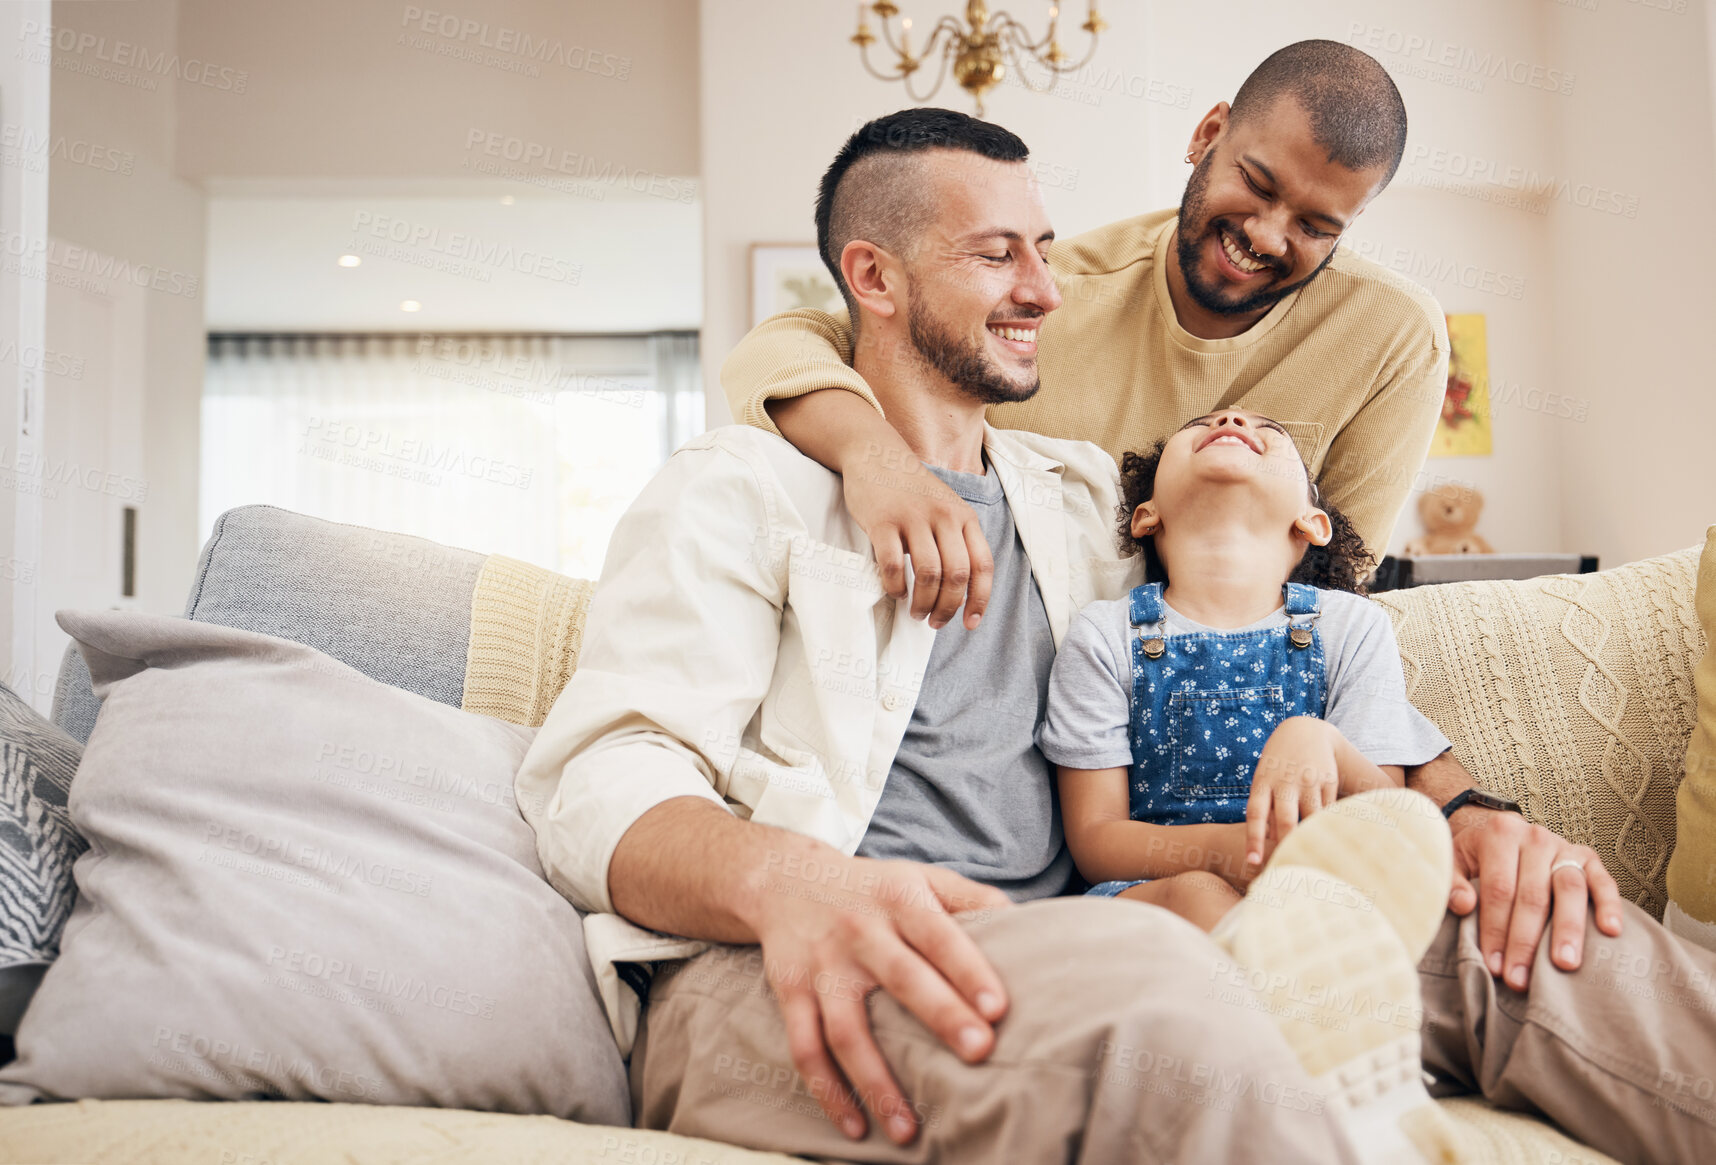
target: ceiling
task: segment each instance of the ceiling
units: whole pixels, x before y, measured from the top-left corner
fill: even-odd
[[[586,333],[697,329],[701,324],[701,206],[693,179],[661,179],[636,192],[619,183],[585,183],[548,191],[521,185],[348,179],[335,181],[209,183],[206,324],[210,331],[484,331]],[[340,266],[341,255],[357,255],[360,265]],[[401,309],[405,300],[422,305],[416,312]]]

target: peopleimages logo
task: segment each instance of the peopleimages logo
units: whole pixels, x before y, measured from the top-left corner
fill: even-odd
[[[198,294],[200,283],[196,276],[147,264],[140,264],[54,239],[32,239],[13,231],[0,231],[0,257],[7,269],[31,278],[39,278],[52,272],[85,275],[97,279],[129,283],[140,288],[193,298]]]
[[[38,494],[52,501],[59,496],[55,486],[77,488],[140,504],[148,498],[148,484],[145,480],[60,458],[56,459],[38,451],[17,451],[0,444],[0,487],[31,494]]]
[[[528,61],[561,66],[569,70],[622,81],[629,80],[633,58],[539,36],[507,26],[406,5],[401,22],[403,27],[462,45],[473,46],[523,58]]]
[[[87,58],[104,65],[133,70],[157,77],[171,77],[190,83],[239,94],[245,93],[249,71],[214,64],[195,58],[184,58],[175,53],[152,50],[145,46],[77,30],[63,25],[50,27],[32,19],[20,23],[20,38],[27,46],[40,50],[55,50],[74,58]]]
[[[412,470],[418,480],[439,486],[442,474],[526,490],[532,485],[533,469],[501,458],[472,453],[451,445],[372,428],[358,423],[312,416],[304,433],[305,443],[300,452],[364,468],[386,471],[388,466]]]
[[[432,263],[436,257],[456,261],[465,266],[490,267],[572,285],[579,284],[583,265],[538,250],[516,247],[459,231],[444,231],[440,227],[407,219],[360,210],[354,213],[351,230],[355,239],[363,236],[409,249],[405,254],[394,254],[395,248],[388,248],[385,256],[407,262]],[[411,255],[409,251],[424,251],[430,255]],[[478,271],[482,278],[488,279],[487,271]]]
[[[1405,168],[1416,185],[1438,187],[1440,177],[1474,184],[1481,191],[1488,187],[1520,192],[1547,202],[1557,201],[1582,209],[1632,218],[1637,218],[1639,203],[1638,195],[1538,171],[1534,168],[1420,143],[1407,153],[1403,160]]]
[[[560,175],[596,184],[596,188],[621,187],[632,192],[684,203],[695,201],[698,189],[696,179],[684,179],[629,167],[625,165],[518,137],[472,127],[467,131],[465,168],[529,180],[533,177]],[[504,167],[502,163],[517,163],[517,169]]]
[[[1483,80],[1503,80],[1519,85],[1567,95],[1572,93],[1576,82],[1576,74],[1490,50],[1483,50],[1429,36],[1352,21],[1347,32],[1347,43],[1372,52],[1381,52],[1433,68],[1450,69],[1465,73],[1478,83],[1471,88],[1481,89]]]
[[[0,158],[5,164],[27,169],[43,160],[63,160],[102,171],[129,176],[134,172],[135,155],[127,151],[78,139],[68,139],[64,134],[56,136],[40,133],[15,123],[4,123],[0,129]]]

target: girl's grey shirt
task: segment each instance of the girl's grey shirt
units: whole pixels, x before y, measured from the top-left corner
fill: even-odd
[[[1325,717],[1366,757],[1377,765],[1417,766],[1426,763],[1451,747],[1449,740],[1407,700],[1397,642],[1384,609],[1361,596],[1342,591],[1319,590],[1322,612],[1317,623],[1326,662]],[[1051,674],[1045,718],[1036,736],[1039,747],[1050,763],[1088,771],[1132,765],[1129,737],[1132,660],[1128,599],[1092,602],[1080,612],[1056,656]],[[1190,621],[1165,603],[1164,634],[1223,633]],[[1289,619],[1283,606],[1262,620],[1234,632],[1286,627]]]

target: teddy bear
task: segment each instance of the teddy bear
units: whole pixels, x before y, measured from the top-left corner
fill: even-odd
[[[1474,531],[1483,507],[1483,497],[1476,489],[1453,484],[1444,484],[1422,495],[1418,503],[1418,509],[1425,531],[1423,536],[1409,541],[1403,550],[1406,555],[1493,553],[1493,547]]]

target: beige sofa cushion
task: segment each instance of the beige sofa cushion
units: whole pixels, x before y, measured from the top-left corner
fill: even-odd
[[[802,1159],[740,1149],[710,1141],[621,1127],[589,1125],[543,1116],[523,1116],[423,1108],[277,1102],[84,1101],[0,1111],[0,1161],[108,1165],[217,1165],[400,1165],[407,1162],[458,1165],[620,1165],[625,1162],[688,1165],[790,1165]]]
[[[797,1165],[802,1159],[658,1132],[582,1124],[550,1118],[416,1108],[273,1102],[87,1101],[0,1111],[0,1162],[82,1162],[88,1165],[180,1165],[187,1162],[233,1165],[393,1165],[430,1161],[437,1165],[616,1165],[627,1162],[661,1165]],[[1454,1121],[1470,1165],[1615,1165],[1612,1159],[1584,1148],[1541,1121],[1491,1108],[1481,1100],[1457,1099],[1441,1102]]]
[[[1458,756],[1482,786],[1519,801],[1529,818],[1597,851],[1627,897],[1660,919],[1667,902],[1665,873],[1676,835],[1675,796],[1694,719],[1693,666],[1705,647],[1693,603],[1697,547],[1592,574],[1548,576],[1535,580],[1457,583],[1409,589],[1375,596],[1391,615],[1399,642],[1410,699],[1449,737]]]
[[[1613,1158],[1581,1145],[1548,1123],[1536,1118],[1495,1108],[1480,1098],[1458,1097],[1439,1102],[1454,1124],[1463,1150],[1462,1161],[1474,1165],[1619,1165]]]
[[[676,1165],[798,1165],[803,1159],[659,1132],[582,1124],[550,1118],[416,1108],[274,1102],[84,1101],[0,1111],[0,1162],[82,1162],[88,1165],[181,1165],[186,1162],[232,1165],[394,1165],[429,1161],[437,1165],[614,1165],[625,1162]],[[1460,1098],[1441,1102],[1454,1121],[1469,1165],[1615,1165],[1611,1158],[1584,1148],[1539,1120],[1494,1109],[1481,1100]]]

